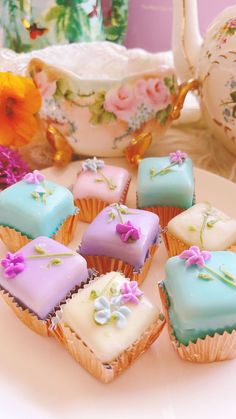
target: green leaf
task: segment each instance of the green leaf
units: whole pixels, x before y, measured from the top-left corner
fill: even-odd
[[[101,115],[101,119],[100,117],[101,123],[109,123],[116,120],[116,116],[112,113],[105,110],[104,110]]]
[[[164,82],[166,86],[170,91],[170,93],[174,94],[175,92],[175,78],[173,74],[171,77],[166,77],[164,78]]]
[[[57,265],[62,264],[62,260],[59,258],[55,258],[51,260],[50,263],[52,265]]]
[[[214,278],[208,274],[204,273],[200,273],[198,276],[198,278],[206,280],[211,280]]]
[[[188,227],[188,231],[193,232],[197,231],[196,230],[196,227],[195,227],[191,225]]]
[[[32,192],[31,195],[34,200],[38,200],[40,196],[39,195],[37,192]]]
[[[39,254],[45,254],[46,253],[45,249],[41,246],[39,245],[35,245],[34,247],[35,251]]]
[[[236,91],[234,91],[230,93],[230,97],[232,98],[233,102],[236,102]]]
[[[48,22],[53,20],[57,20],[58,18],[63,16],[64,15],[66,11],[66,7],[63,5],[59,5],[51,8],[48,12],[45,17],[45,21]]]
[[[99,296],[95,290],[91,290],[90,295],[90,297],[89,298],[93,300],[94,300],[99,297]]]
[[[98,182],[104,182],[104,180],[100,178],[97,178],[93,181]]]
[[[169,105],[164,109],[160,110],[156,113],[156,118],[160,123],[160,125],[165,125],[165,123],[166,123],[171,111],[172,107],[173,106]]]

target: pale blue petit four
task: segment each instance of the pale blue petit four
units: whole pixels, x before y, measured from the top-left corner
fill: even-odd
[[[137,198],[138,208],[159,207],[167,206],[168,207],[174,207],[186,209],[193,205],[194,195],[194,182],[192,161],[186,154],[179,150],[174,153],[170,153],[169,157],[155,157],[143,159],[139,164],[137,186]]]
[[[72,193],[66,188],[51,181],[47,181],[41,173],[36,170],[32,173],[27,174],[23,180],[6,189],[0,193],[0,226],[9,227],[27,236],[28,238],[33,239],[39,236],[45,236],[49,237],[53,236],[61,225],[62,225],[66,218],[74,214],[77,210],[74,205]]]
[[[192,246],[190,249],[183,252],[178,256],[169,259],[166,265],[166,278],[162,284],[166,294],[168,302],[168,310],[171,327],[177,340],[182,344],[187,345],[191,342],[196,342],[198,338],[203,339],[207,336],[213,336],[217,333],[222,335],[225,331],[229,333],[236,329],[236,254],[229,251],[200,251],[197,246]]]

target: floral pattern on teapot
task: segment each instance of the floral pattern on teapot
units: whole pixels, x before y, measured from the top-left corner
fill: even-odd
[[[172,104],[177,92],[177,86],[174,74],[166,74],[161,77],[152,76],[139,78],[135,80],[113,87],[108,90],[94,91],[83,93],[77,89],[65,78],[61,77],[50,81],[50,77],[43,69],[38,72],[35,72],[32,76],[41,93],[43,101],[41,112],[41,116],[57,126],[68,139],[72,146],[78,142],[80,129],[81,117],[81,110],[89,112],[89,122],[92,126],[105,125],[110,125],[116,123],[121,123],[124,131],[118,135],[113,137],[113,149],[117,148],[117,143],[142,128],[145,124],[151,120],[155,120],[161,126],[165,126],[170,119],[170,115],[172,110]]]
[[[223,111],[222,111],[225,122],[232,125],[235,125],[236,119],[236,78],[232,75],[228,81],[226,82],[225,86],[229,92],[229,95],[226,101],[221,101],[221,106],[223,106]]]
[[[215,40],[216,38],[217,43],[216,47],[219,49],[221,49],[223,45],[225,45],[229,37],[233,36],[235,34],[236,30],[236,18],[231,18],[223,25],[214,37]]]

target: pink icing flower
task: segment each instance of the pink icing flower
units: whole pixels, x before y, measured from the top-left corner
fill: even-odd
[[[169,154],[171,164],[172,163],[178,163],[180,165],[186,160],[188,156],[187,153],[180,151],[182,150],[178,150],[175,152],[173,152]]]
[[[8,252],[5,258],[1,262],[1,264],[4,269],[4,275],[5,277],[10,279],[14,278],[14,277],[25,269],[25,259],[22,253],[18,253],[14,254]]]
[[[133,225],[131,221],[127,221],[127,222],[123,224],[121,223],[117,224],[116,227],[116,231],[119,235],[120,233],[120,237],[123,242],[127,242],[130,240],[136,241],[136,240],[140,239],[141,234],[141,230],[140,228]]]
[[[34,80],[39,90],[41,95],[45,98],[49,98],[53,96],[55,92],[57,87],[56,85],[56,81],[50,82],[48,81],[46,73],[43,71],[39,71],[41,72],[36,73],[34,77]]]
[[[137,98],[135,93],[135,89],[129,86],[121,86],[114,89],[109,90],[106,94],[105,98],[104,107],[107,111],[114,113],[117,118],[126,121],[128,121],[130,117],[134,115],[138,104]]]
[[[169,91],[162,80],[157,78],[145,80],[144,79],[140,80],[136,83],[136,93],[138,97],[148,105],[155,109],[166,107],[171,101],[171,96]]]
[[[143,294],[143,293],[138,287],[138,283],[135,281],[131,281],[123,284],[121,290],[120,290],[122,295],[121,302],[124,304],[129,302],[134,304],[138,304],[140,302],[139,299]]]
[[[209,260],[211,257],[211,253],[208,251],[201,251],[198,246],[192,246],[187,250],[184,251],[178,256],[182,259],[186,259],[186,265],[190,267],[191,266],[196,265],[202,268],[203,267],[205,266],[205,261]]]
[[[45,179],[45,176],[38,171],[39,170],[34,170],[34,171],[29,173],[24,176],[23,180],[27,182],[28,183],[35,184],[39,185],[38,184]]]

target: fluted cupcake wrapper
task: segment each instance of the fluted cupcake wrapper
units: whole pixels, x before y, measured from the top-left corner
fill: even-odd
[[[102,210],[112,204],[98,199],[96,198],[80,198],[82,199],[77,198],[74,202],[75,204],[79,209],[79,220],[87,223],[91,223]],[[126,198],[128,191],[131,179],[129,179],[120,199],[118,203],[121,204],[125,204]]]
[[[137,281],[139,285],[143,282],[148,272],[154,255],[158,247],[158,244],[152,244],[149,249],[149,253],[144,264],[139,271],[135,271],[134,266],[131,265],[119,259],[113,258],[107,256],[89,255],[83,255],[87,262],[89,268],[94,268],[100,274],[105,274],[112,271],[118,271],[122,272],[125,276],[131,280]]]
[[[29,328],[38,334],[42,336],[51,336],[51,319],[60,308],[60,306],[68,300],[81,289],[85,286],[85,284],[92,281],[96,274],[91,274],[88,278],[87,282],[84,282],[72,289],[58,305],[54,309],[45,319],[39,319],[37,315],[32,311],[28,308],[22,307],[18,301],[9,293],[4,289],[0,287],[0,294],[3,299],[13,311],[18,318]]]
[[[192,362],[199,363],[207,363],[226,360],[232,359],[236,357],[236,330],[234,330],[230,333],[226,331],[222,334],[215,333],[212,337],[208,335],[203,339],[198,338],[196,343],[191,342],[187,345],[180,343],[175,337],[173,328],[170,321],[168,310],[168,302],[167,295],[162,282],[161,281],[158,285],[164,313],[167,322],[170,339],[173,347],[180,357],[181,359]]]
[[[63,311],[63,304],[52,320],[52,334],[64,347],[81,366],[96,378],[102,382],[107,383],[111,381],[127,368],[143,353],[144,353],[159,336],[165,324],[165,319],[162,313],[160,313],[155,322],[141,335],[140,339],[137,340],[117,357],[114,361],[107,363],[103,363],[89,347],[71,330],[69,326],[64,324],[61,318]],[[89,285],[88,283],[85,287]]]
[[[12,228],[5,226],[0,226],[0,237],[9,250],[14,253],[28,243],[33,240],[29,238],[25,235],[18,231]],[[66,218],[55,233],[51,238],[65,245],[71,242],[72,239],[79,220],[79,212],[77,209],[76,213]]]
[[[164,229],[166,227],[170,220],[184,211],[186,210],[184,208],[180,208],[167,206],[161,206],[159,207],[145,207],[141,209],[146,210],[155,213],[159,218],[161,227]]]

